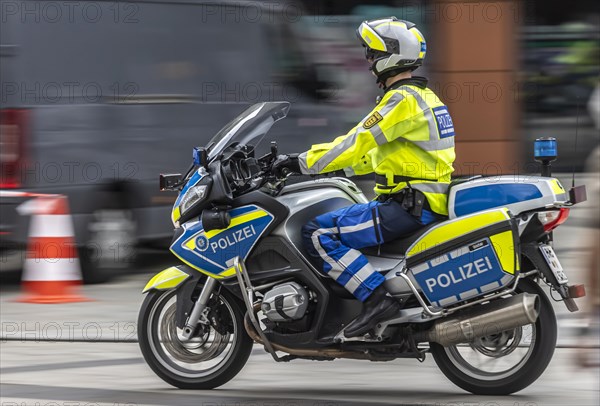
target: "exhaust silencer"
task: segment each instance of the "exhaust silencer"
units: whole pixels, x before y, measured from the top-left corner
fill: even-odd
[[[491,335],[536,322],[540,309],[540,301],[538,295],[522,293],[509,298],[496,300],[484,305],[474,306],[461,312],[457,316],[441,319],[429,330],[418,335],[418,341],[426,341],[439,343],[443,346],[448,346],[463,343],[471,342],[477,338]]]

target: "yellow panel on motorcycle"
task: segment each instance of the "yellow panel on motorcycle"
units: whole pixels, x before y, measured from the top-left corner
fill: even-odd
[[[517,250],[515,250],[518,233],[515,220],[511,217],[507,209],[501,208],[462,217],[442,223],[423,234],[409,249],[407,255],[407,266],[414,279],[420,287],[424,295],[431,304],[438,307],[446,307],[465,300],[475,298],[509,285],[513,282],[519,269],[519,260]]]

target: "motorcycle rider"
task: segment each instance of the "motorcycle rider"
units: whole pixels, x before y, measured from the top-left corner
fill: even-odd
[[[304,243],[309,254],[322,265],[323,271],[342,285],[364,304],[362,313],[345,328],[344,335],[350,337],[365,335],[378,323],[394,317],[402,306],[388,295],[383,285],[385,277],[372,267],[359,249],[382,244],[414,232],[447,213],[447,191],[455,159],[453,123],[447,108],[427,86],[427,78],[411,75],[422,64],[426,51],[425,39],[414,23],[390,17],[362,22],[356,33],[365,48],[366,58],[379,86],[385,92],[376,107],[355,127],[346,134],[328,143],[313,145],[310,150],[298,155],[280,155],[272,167],[276,174],[284,169],[305,174],[320,174],[344,169],[347,176],[375,173],[377,199],[366,204],[357,204],[318,216],[303,227]]]

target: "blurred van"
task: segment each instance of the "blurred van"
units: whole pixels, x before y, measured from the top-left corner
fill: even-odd
[[[103,281],[116,269],[133,264],[140,247],[165,247],[173,234],[169,212],[175,196],[158,192],[157,174],[184,170],[190,162],[192,147],[204,145],[218,129],[252,103],[268,100],[291,100],[290,118],[273,128],[281,152],[303,151],[316,142],[345,132],[338,107],[327,101],[327,84],[320,81],[315,67],[293,28],[300,15],[280,3],[212,1],[92,1],[62,2],[1,0],[0,55],[1,94],[0,107],[0,190],[66,194],[68,198],[86,281]],[[0,195],[0,264],[2,270],[20,269],[24,260],[29,218],[18,215],[16,209],[26,198]]]

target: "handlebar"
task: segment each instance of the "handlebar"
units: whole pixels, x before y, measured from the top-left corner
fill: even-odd
[[[276,148],[271,148],[271,151],[256,159],[245,154],[240,150],[226,157],[218,159],[226,179],[235,195],[242,194],[251,190],[259,189],[268,184],[270,188],[279,189],[290,176],[303,174],[293,172],[288,168],[281,168],[278,174],[274,174],[273,165],[277,158],[277,152]],[[339,176],[346,177],[342,170],[325,174],[310,175],[313,178]]]

